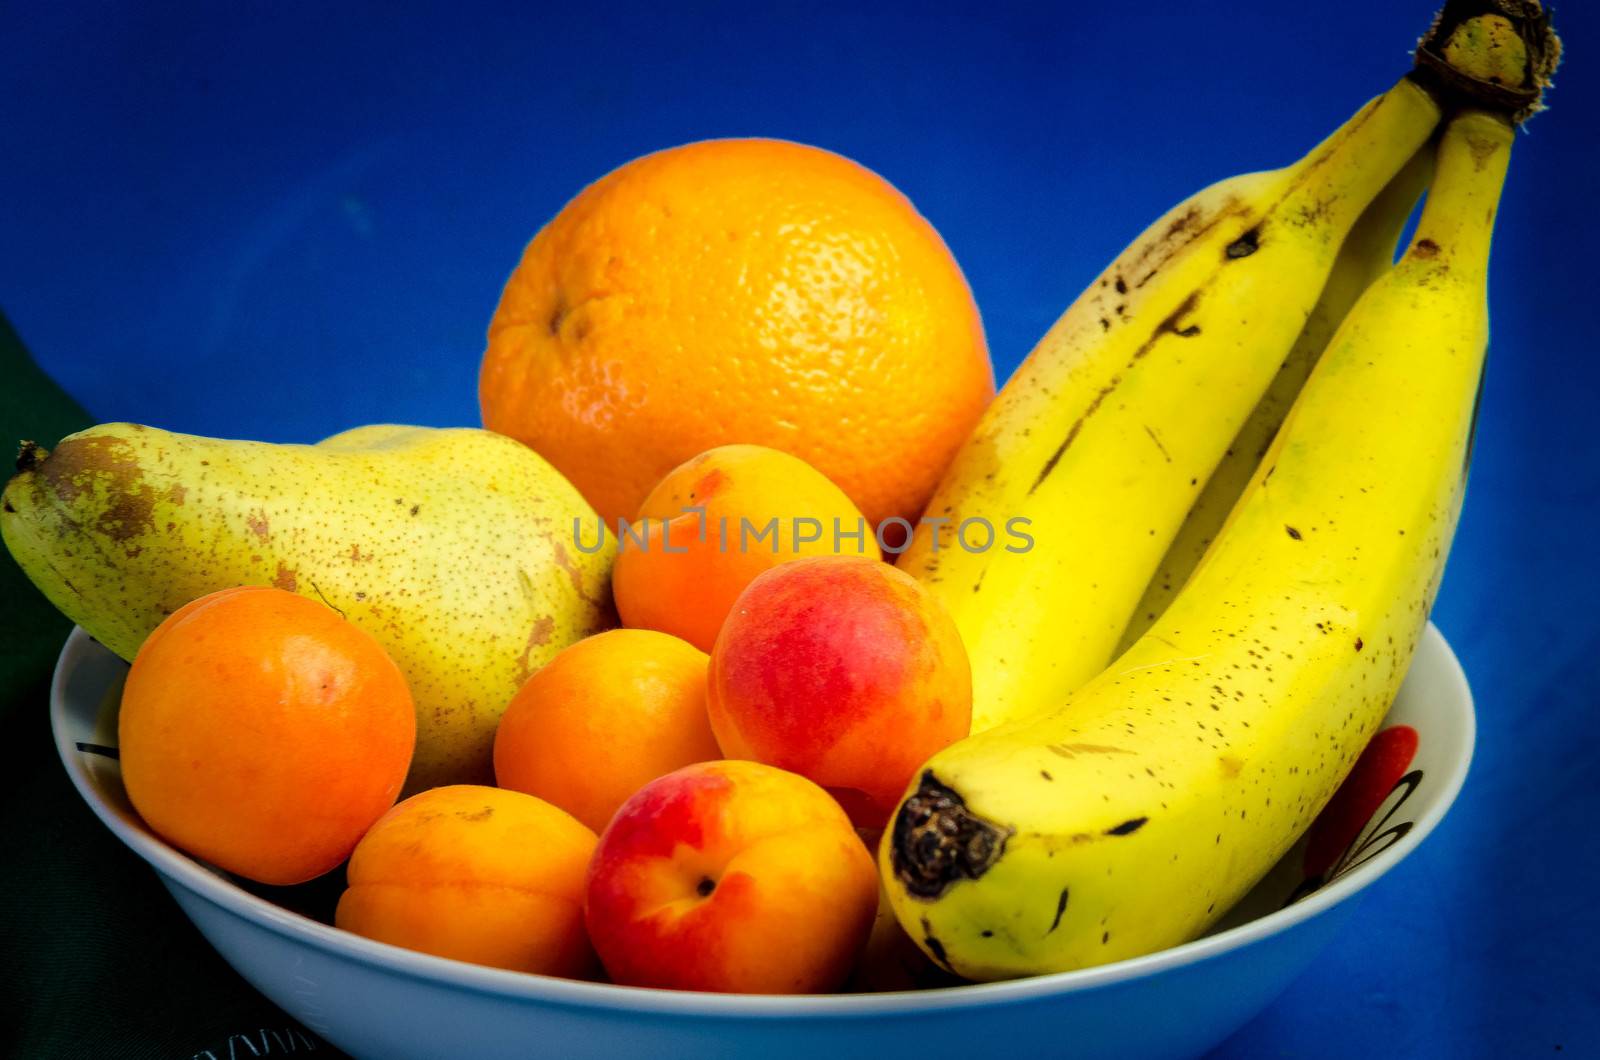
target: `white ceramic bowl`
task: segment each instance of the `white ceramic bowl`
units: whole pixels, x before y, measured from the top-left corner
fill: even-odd
[[[1418,732],[1418,751],[1409,768],[1322,887],[1307,888],[1299,846],[1208,936],[1163,952],[1099,967],[1014,981],[916,992],[802,997],[689,994],[569,981],[490,969],[411,952],[348,934],[273,904],[164,843],[145,827],[126,800],[116,760],[78,748],[80,744],[115,745],[114,706],[126,665],[79,630],[71,633],[57,665],[52,692],[52,724],[59,753],[78,791],[112,832],[152,866],[194,925],[244,977],[303,1024],[357,1057],[724,1057],[959,1057],[963,1060],[1034,1055],[1149,1057],[1193,1056],[1215,1045],[1269,1003],[1312,959],[1356,907],[1351,899],[1414,850],[1446,813],[1465,778],[1474,742],[1474,709],[1464,674],[1442,636],[1430,625],[1386,725],[1409,725]]]

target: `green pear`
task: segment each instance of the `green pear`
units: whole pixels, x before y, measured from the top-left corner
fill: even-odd
[[[194,598],[225,587],[265,583],[322,601],[380,640],[407,677],[418,710],[417,747],[408,789],[492,779],[491,746],[499,718],[522,682],[560,649],[611,624],[609,577],[615,538],[601,538],[598,518],[576,489],[538,454],[515,440],[484,430],[380,426],[361,427],[309,446],[212,439],[123,423],[98,426],[64,438],[50,453],[26,442],[0,505],[0,533],[23,571],[54,604],[108,648],[129,661],[161,620]]]

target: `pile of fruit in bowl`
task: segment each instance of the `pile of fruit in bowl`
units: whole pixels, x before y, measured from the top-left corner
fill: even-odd
[[[1081,294],[996,396],[979,314],[959,269],[934,230],[884,179],[828,151],[775,141],[707,141],[631,161],[581,192],[528,245],[493,318],[479,380],[484,428],[359,427],[308,447],[205,438],[112,423],[21,452],[0,513],[6,544],[38,588],[100,644],[130,663],[108,747],[133,810],[162,842],[232,876],[277,888],[333,880],[335,929],[404,950],[543,977],[730,994],[811,994],[1006,980],[1087,969],[1173,950],[1213,930],[1305,835],[1326,872],[1406,774],[1414,737],[1374,739],[1421,644],[1460,506],[1487,334],[1486,281],[1490,234],[1517,124],[1537,108],[1558,48],[1538,6],[1454,5],[1436,22],[1411,71],[1288,167],[1216,183],[1159,218]],[[1420,197],[1421,216],[1396,261],[1397,243]]]

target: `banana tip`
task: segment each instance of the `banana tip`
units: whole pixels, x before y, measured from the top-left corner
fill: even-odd
[[[890,848],[891,867],[897,880],[911,896],[931,900],[937,898],[959,879],[979,879],[1000,859],[1012,830],[997,825],[972,812],[961,795],[937,779],[932,772],[924,772],[917,789],[903,801],[893,820]]]

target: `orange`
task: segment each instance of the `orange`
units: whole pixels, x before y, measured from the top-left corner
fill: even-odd
[[[655,482],[694,454],[727,443],[760,443],[800,457],[840,486],[874,524],[890,516],[916,519],[942,472],[994,393],[993,378],[978,311],[957,263],[935,230],[889,182],[848,159],[818,148],[771,139],[703,141],[651,154],[622,166],[584,190],[535,236],[509,280],[491,324],[479,382],[484,425],[528,443],[568,477],[607,521],[632,517]]]
[[[408,770],[416,739],[413,701],[399,669],[374,639],[319,602],[270,587],[244,587],[208,594],[175,611],[144,641],[127,676],[118,720],[121,768],[129,800],[152,829],[174,845],[219,867],[258,882],[281,885],[303,882],[338,867],[368,828],[393,805]]]
[[[359,842],[347,869],[348,887],[337,904],[335,926],[365,937],[434,955],[512,970],[570,977],[592,976],[596,962],[585,932],[582,910],[586,871],[597,840],[594,833],[562,810],[525,794],[477,785],[457,785],[430,789],[405,800],[382,817]]]
[[[729,445],[703,452],[672,471],[647,496],[634,527],[621,536],[611,584],[618,612],[625,625],[668,632],[709,653],[733,604],[748,583],[768,569],[801,556],[849,553],[881,557],[871,525],[838,487],[803,461],[774,449],[750,445]]]
[[[594,635],[564,649],[526,681],[506,710],[496,734],[494,758],[498,786],[533,795],[563,809],[596,832],[603,830],[618,806],[646,783],[683,766],[722,757],[711,729],[706,704],[708,655],[678,638],[652,630],[622,629]]]

